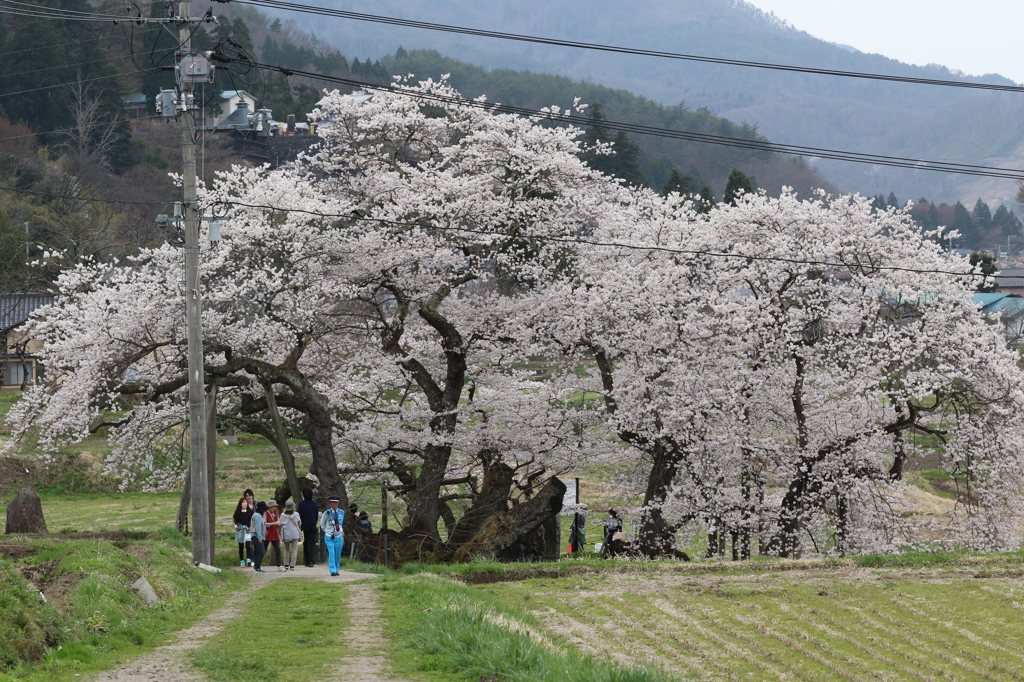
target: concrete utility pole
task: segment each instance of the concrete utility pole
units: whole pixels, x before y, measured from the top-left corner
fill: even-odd
[[[181,2],[178,7],[180,48],[178,52],[179,62],[177,77],[180,90],[182,147],[185,280],[189,402],[191,491],[193,546],[193,561],[212,564],[214,555],[209,484],[213,478],[208,466],[203,345],[201,321],[199,224],[197,210],[197,186],[194,99],[194,56],[191,46],[192,30],[189,19],[189,2]]]
[[[183,200],[173,217],[157,216],[157,223],[173,224],[181,238],[176,244],[184,247],[188,383],[189,391],[190,467],[186,481],[189,491],[181,497],[178,524],[180,528],[191,496],[193,551],[193,561],[212,564],[214,556],[214,467],[216,440],[216,384],[211,385],[209,395],[206,394],[201,319],[200,248],[197,194],[195,102],[194,92],[196,83],[212,83],[214,70],[207,55],[192,50],[191,37],[197,24],[217,22],[210,9],[201,17],[189,17],[190,4],[187,0],[179,3],[176,15],[163,18],[131,17],[132,23],[178,24],[180,43],[176,51],[177,64],[174,68],[178,89],[162,90],[156,98],[156,113],[164,118],[181,117]],[[211,240],[219,240],[219,225],[211,215]]]

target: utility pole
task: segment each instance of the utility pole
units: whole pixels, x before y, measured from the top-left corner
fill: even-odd
[[[198,17],[189,17],[190,3],[186,0],[178,3],[176,14],[163,18],[134,16],[127,20],[133,23],[177,24],[179,28],[179,45],[176,51],[177,62],[174,68],[178,89],[161,90],[156,99],[156,113],[165,118],[180,117],[182,149],[183,199],[173,218],[163,215],[157,217],[157,223],[172,224],[180,236],[170,243],[184,247],[188,385],[189,389],[190,464],[186,483],[189,487],[192,516],[193,561],[212,564],[214,557],[214,467],[216,440],[216,383],[206,395],[201,318],[200,243],[197,194],[195,101],[194,92],[196,83],[213,83],[214,70],[207,55],[192,50],[191,37],[197,24],[217,22],[211,10]],[[219,225],[211,215],[210,240],[219,241]],[[188,504],[183,494],[181,510]]]
[[[180,90],[183,187],[185,283],[189,401],[190,448],[193,548],[193,561],[213,564],[213,539],[211,535],[211,511],[208,481],[212,478],[208,470],[203,343],[201,321],[199,224],[197,210],[197,186],[195,142],[194,81],[190,77],[190,65],[195,62],[191,44],[192,31],[189,19],[190,2],[180,2],[178,8],[180,46],[177,79]]]

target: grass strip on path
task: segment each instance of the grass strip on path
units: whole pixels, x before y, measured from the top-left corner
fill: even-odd
[[[336,665],[348,650],[343,634],[349,624],[346,606],[346,585],[318,580],[288,577],[277,579],[259,590],[242,609],[242,616],[228,625],[206,645],[192,653],[192,662],[214,681],[306,682],[325,679],[326,666]]]
[[[451,579],[425,573],[411,576],[386,576],[378,584],[390,633],[397,645],[393,650],[393,667],[398,674],[432,680],[500,680],[504,682],[667,682],[678,678],[644,667],[625,667],[602,658],[574,651],[551,638],[539,628],[534,618],[499,601],[483,591]]]

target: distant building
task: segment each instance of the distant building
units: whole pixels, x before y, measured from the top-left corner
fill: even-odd
[[[1002,293],[1017,294],[1024,294],[1024,268],[1006,268],[996,273],[995,278],[995,284],[998,291]]]
[[[31,338],[20,328],[38,308],[54,303],[54,295],[47,293],[14,293],[0,296],[0,388],[19,387],[34,384],[38,378],[40,369],[36,355],[42,348],[42,341]]]
[[[995,292],[997,293],[977,293],[972,297],[972,301],[981,307],[981,311],[987,315],[997,315],[1004,328],[1005,335],[1008,345],[1017,346],[1024,342],[1024,297],[1013,293]]]
[[[123,98],[129,118],[134,119],[145,117],[147,113],[148,104],[146,95],[142,93],[134,93]]]
[[[247,108],[250,113],[255,109],[256,97],[246,91],[240,90],[228,90],[220,92],[221,104],[221,113],[214,121],[215,126],[226,119],[239,108],[239,104],[244,102],[243,108]]]

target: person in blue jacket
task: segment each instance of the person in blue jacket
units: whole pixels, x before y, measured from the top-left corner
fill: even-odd
[[[330,575],[335,576],[339,575],[341,557],[344,545],[344,534],[343,527],[345,511],[339,509],[340,496],[329,496],[329,507],[323,514],[321,518],[321,528],[323,532],[329,555],[328,560]]]
[[[265,514],[268,508],[265,502],[261,501],[256,504],[255,512],[252,516],[251,523],[251,539],[253,547],[253,566],[255,572],[263,573],[262,566],[262,561],[266,552],[265,539],[266,541],[266,523],[263,514]]]

